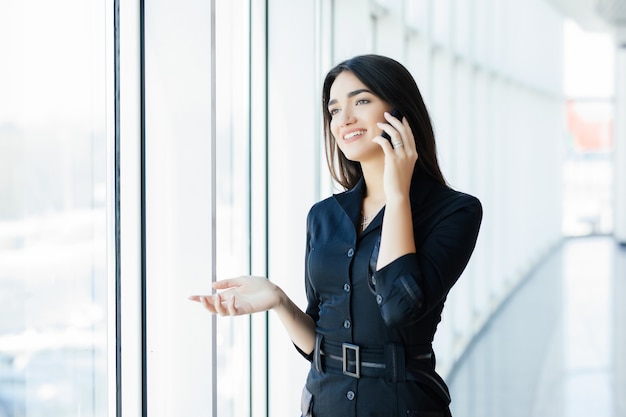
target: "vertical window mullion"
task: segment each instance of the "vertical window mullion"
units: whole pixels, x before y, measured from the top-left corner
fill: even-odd
[[[210,5],[210,43],[211,47],[210,66],[210,90],[211,94],[210,103],[210,117],[211,121],[210,126],[210,166],[211,164],[210,173],[210,194],[211,235],[211,281],[215,282],[217,274],[216,235],[217,200],[216,193],[217,176],[216,169],[216,58],[216,21],[215,17],[216,11],[216,7],[215,0],[211,0]],[[211,315],[211,324],[210,328],[211,336],[211,378],[212,382],[211,387],[211,416],[217,417],[218,413],[217,398],[218,398],[217,391],[218,384],[217,375],[218,364],[217,357],[217,319],[215,315]]]
[[[250,252],[251,274],[267,276],[268,271],[267,249],[268,245],[267,190],[268,165],[267,158],[267,23],[267,0],[250,0],[250,131],[249,136],[250,148],[250,226],[251,254]],[[252,417],[268,417],[268,318],[266,314],[251,315],[250,320],[250,394],[251,400],[250,409]],[[264,132],[260,136],[253,132]]]
[[[144,272],[143,257],[143,194],[142,143],[143,132],[142,97],[142,71],[141,4],[139,0],[122,2],[114,0],[113,7],[115,74],[114,88],[115,92],[115,191],[116,265],[114,333],[115,361],[115,407],[117,416],[144,415],[143,396],[144,379],[143,374],[143,330],[142,326],[143,296],[142,276]]]

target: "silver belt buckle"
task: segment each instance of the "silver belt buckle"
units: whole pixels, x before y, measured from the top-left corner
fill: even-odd
[[[356,378],[360,378],[360,349],[358,345],[347,343],[342,343],[342,362],[343,374],[349,376]],[[351,373],[348,369],[349,360],[347,355],[349,351],[354,351],[355,359],[355,371]]]

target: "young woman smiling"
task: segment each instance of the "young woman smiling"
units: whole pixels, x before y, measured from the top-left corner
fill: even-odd
[[[304,312],[277,286],[264,277],[246,276],[215,282],[216,295],[191,296],[192,300],[201,302],[210,312],[222,315],[239,315],[271,310],[276,312],[289,334],[296,348],[311,364],[302,398],[302,415],[322,417],[373,416],[449,416],[450,397],[445,383],[436,372],[432,342],[448,292],[463,272],[474,249],[482,217],[482,208],[477,198],[448,188],[438,165],[434,135],[427,110],[415,81],[406,68],[393,59],[377,55],[360,55],[339,64],[326,75],[322,92],[327,162],[332,176],[346,190],[313,205],[307,219],[307,242],[305,264],[305,285],[308,304]],[[390,115],[394,110],[400,117]]]

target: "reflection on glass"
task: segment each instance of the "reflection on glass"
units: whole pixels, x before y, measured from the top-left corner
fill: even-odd
[[[87,2],[76,0],[47,1],[43,0],[12,0],[0,4],[0,29],[2,62],[0,75],[0,417],[107,416],[106,305],[106,142],[104,1]]]

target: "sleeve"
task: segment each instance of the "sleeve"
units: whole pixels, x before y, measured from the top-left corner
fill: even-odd
[[[310,279],[309,266],[309,261],[311,249],[311,213],[308,214],[307,221],[306,250],[305,255],[305,288],[307,303],[306,313],[317,323],[319,316],[319,301]],[[299,353],[307,360],[312,361],[314,352],[307,354],[294,344],[294,346]]]
[[[464,194],[460,202],[453,203],[447,213],[438,220],[416,253],[404,255],[374,273],[373,281],[375,285],[376,299],[385,322],[389,327],[407,326],[420,320],[444,299],[465,268],[474,249],[482,219],[482,207],[478,199]]]

